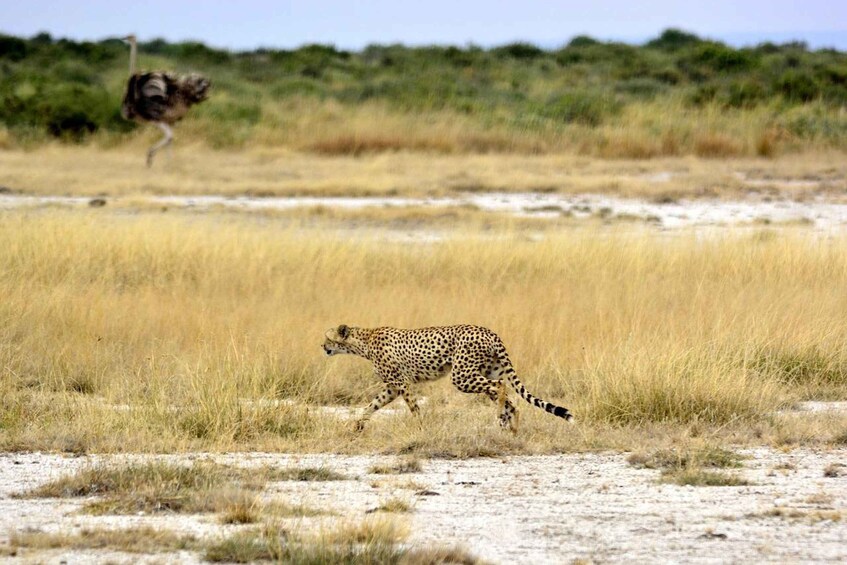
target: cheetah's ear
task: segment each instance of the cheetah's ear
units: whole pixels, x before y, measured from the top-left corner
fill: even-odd
[[[346,339],[349,335],[350,334],[350,330],[348,326],[343,324],[339,326],[337,330],[338,334],[342,339]]]

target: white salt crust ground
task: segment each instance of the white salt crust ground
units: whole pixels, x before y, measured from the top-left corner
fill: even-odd
[[[842,476],[824,477],[824,470],[831,465],[847,464],[847,449],[817,451],[802,449],[786,452],[760,448],[740,451],[746,458],[741,469],[734,471],[752,483],[742,487],[682,487],[657,483],[659,471],[632,468],[626,461],[626,454],[603,453],[423,461],[423,472],[403,475],[369,475],[369,467],[396,462],[387,456],[291,455],[266,453],[96,456],[70,457],[52,454],[24,453],[0,454],[0,548],[8,543],[11,532],[33,530],[72,532],[85,528],[117,528],[146,525],[213,539],[234,532],[240,526],[221,526],[213,515],[89,516],[77,513],[84,500],[17,500],[9,496],[100,461],[122,462],[155,459],[186,463],[207,459],[240,466],[327,467],[345,474],[350,480],[325,482],[276,482],[269,484],[264,497],[336,512],[336,517],[293,519],[292,524],[314,528],[319,520],[361,520],[384,500],[400,497],[413,505],[412,513],[391,515],[411,523],[410,545],[458,545],[493,563],[571,563],[575,558],[601,562],[678,563],[847,562],[847,467]],[[102,562],[199,562],[201,555],[186,552],[143,556],[101,551],[24,551],[13,559],[17,562],[77,563]],[[766,516],[775,508],[798,510],[810,517],[794,518]],[[812,519],[816,512],[829,516],[841,511],[843,520]]]
[[[420,207],[432,208],[471,207],[484,211],[498,212],[528,217],[553,218],[565,215],[575,218],[600,217],[611,220],[617,219],[640,220],[661,229],[674,229],[692,227],[720,227],[759,224],[799,223],[823,231],[839,231],[847,228],[847,204],[829,201],[825,198],[815,198],[801,201],[768,197],[750,197],[740,200],[710,199],[684,200],[662,203],[592,194],[573,195],[536,193],[473,193],[454,197],[424,198],[382,197],[272,197],[265,198],[214,196],[152,196],[145,198],[149,203],[180,209],[204,210],[219,208],[247,211],[280,210],[319,206],[328,208],[347,209]],[[26,196],[0,193],[0,209],[8,209],[47,206],[76,207],[88,206],[92,199],[87,197],[59,196]],[[120,204],[121,198],[109,199]]]

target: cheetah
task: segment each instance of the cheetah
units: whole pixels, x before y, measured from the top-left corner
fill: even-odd
[[[488,328],[471,325],[461,325],[415,329],[401,329],[386,327],[368,329],[341,325],[326,332],[323,348],[327,355],[350,354],[361,356],[373,362],[375,375],[385,383],[385,388],[373,399],[355,425],[357,431],[362,430],[367,420],[378,410],[400,396],[413,414],[419,413],[418,403],[411,388],[414,383],[439,379],[450,373],[453,385],[461,392],[483,394],[501,405],[500,426],[513,432],[517,431],[517,415],[515,406],[509,401],[504,380],[527,402],[569,422],[573,417],[568,410],[531,395],[517,377],[500,337]]]

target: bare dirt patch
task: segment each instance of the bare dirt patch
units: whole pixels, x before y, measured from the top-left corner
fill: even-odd
[[[402,501],[409,511],[389,515],[409,522],[411,534],[406,542],[412,546],[461,546],[481,558],[497,563],[568,562],[572,560],[713,563],[763,560],[817,562],[847,560],[847,519],[847,483],[842,476],[826,476],[825,470],[847,461],[847,449],[778,451],[768,448],[740,450],[742,468],[733,470],[749,484],[742,486],[695,487],[661,483],[659,469],[639,468],[629,463],[627,454],[588,454],[421,461],[421,470],[394,476],[372,473],[375,468],[396,465],[399,459],[383,456],[248,454],[204,454],[65,457],[51,454],[7,454],[0,456],[0,548],[8,552],[11,537],[22,532],[78,533],[84,530],[152,527],[213,542],[250,526],[225,525],[214,515],[164,513],[123,516],[92,516],[78,512],[91,499],[15,499],[11,496],[97,463],[118,464],[154,460],[186,464],[206,461],[248,468],[281,467],[323,468],[343,473],[348,480],[328,481],[271,480],[261,495],[268,504],[281,502],[327,511],[327,515],[289,518],[298,528],[318,528],[329,520],[362,520],[376,509]],[[56,549],[19,549],[20,556],[42,560],[135,561],[155,558],[104,550]],[[185,551],[158,556],[182,561],[201,561],[202,554]]]

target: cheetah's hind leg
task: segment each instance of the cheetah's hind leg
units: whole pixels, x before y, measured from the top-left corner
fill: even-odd
[[[513,433],[517,432],[519,418],[516,408],[508,399],[507,389],[504,381],[501,380],[496,383],[496,397],[501,410],[499,418],[500,425],[503,429],[507,429]]]

